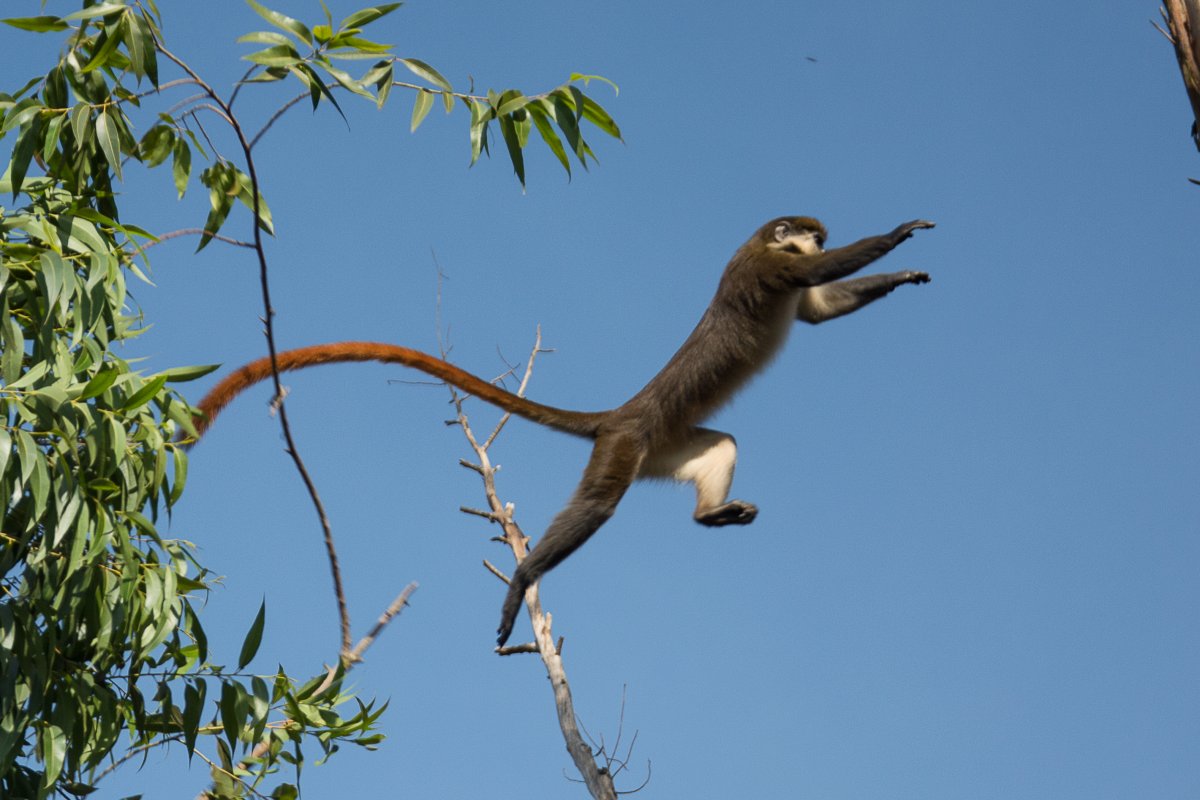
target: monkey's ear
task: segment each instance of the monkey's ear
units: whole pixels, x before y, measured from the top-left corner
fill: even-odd
[[[787,239],[791,231],[790,226],[787,222],[782,222],[774,228],[774,238],[776,242],[782,243]]]

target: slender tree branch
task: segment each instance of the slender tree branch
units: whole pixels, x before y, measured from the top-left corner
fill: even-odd
[[[259,265],[260,285],[264,308],[263,320],[265,337],[272,366],[272,376],[275,393],[274,405],[277,409],[287,451],[303,481],[320,521],[333,583],[341,630],[341,652],[343,660],[349,658],[351,645],[351,628],[349,614],[339,562],[330,523],[316,486],[297,448],[290,426],[284,401],[284,391],[278,366],[278,358],[273,325],[274,310],[271,301],[268,266],[262,238],[260,185],[250,144],[238,120],[216,91],[186,64],[163,46],[162,42],[155,42],[159,51],[187,74],[220,108],[238,140],[246,163],[247,174],[251,182],[254,247]]]
[[[218,241],[239,247],[254,249],[254,244],[207,231],[199,228],[188,228],[169,232],[156,236],[156,239],[143,244],[141,249],[148,249],[156,245],[172,239],[188,235],[197,235],[211,238]]]
[[[399,615],[408,604],[408,599],[418,587],[415,581],[406,586],[382,614],[369,632],[355,646],[351,652],[349,662],[354,663],[362,660],[362,656],[394,618]]]

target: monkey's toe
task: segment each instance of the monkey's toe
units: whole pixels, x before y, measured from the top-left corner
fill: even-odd
[[[706,526],[745,525],[751,523],[757,516],[758,510],[755,505],[739,500],[734,500],[720,506],[697,513],[694,517],[697,522]]]

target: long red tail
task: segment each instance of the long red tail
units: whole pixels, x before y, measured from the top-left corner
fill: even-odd
[[[372,361],[399,364],[419,370],[442,380],[503,409],[554,429],[586,438],[594,438],[608,412],[582,412],[566,410],[533,402],[498,387],[443,360],[413,349],[384,343],[351,341],[316,345],[285,351],[277,354],[277,363],[281,372],[298,370],[325,364]],[[201,437],[213,423],[220,412],[244,390],[271,376],[271,364],[268,356],[246,364],[223,379],[201,400],[198,407],[205,414],[194,422]]]

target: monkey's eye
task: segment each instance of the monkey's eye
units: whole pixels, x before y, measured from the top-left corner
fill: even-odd
[[[790,229],[789,225],[785,223],[778,224],[774,231],[774,237],[777,242],[782,242],[790,235]]]

